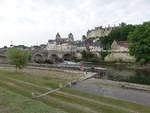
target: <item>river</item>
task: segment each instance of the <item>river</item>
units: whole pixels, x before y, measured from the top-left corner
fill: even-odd
[[[125,82],[141,84],[150,85],[150,70],[146,69],[133,69],[127,68],[121,65],[110,65],[112,66],[104,65],[97,65],[94,67],[102,67],[107,69],[106,73],[102,76],[101,75],[101,79],[90,79],[77,84],[71,87],[73,88],[90,93],[92,93],[99,96],[104,96],[109,97],[126,101],[134,102],[134,103],[146,105],[150,106],[150,92],[146,91],[130,89],[127,89],[119,87],[110,86],[106,85],[106,84],[111,82],[114,81],[121,81]],[[106,81],[106,83],[105,85],[100,83],[102,82],[100,81]],[[91,64],[89,65],[93,65],[95,64]]]
[[[95,65],[97,67],[102,67],[107,69],[107,71],[102,77],[101,75],[101,79],[104,79],[116,81],[121,81],[133,83],[142,84],[150,85],[150,69],[141,69],[127,68],[127,66],[121,65],[102,65],[98,64],[100,65]],[[88,64],[90,65],[94,65],[95,64]]]

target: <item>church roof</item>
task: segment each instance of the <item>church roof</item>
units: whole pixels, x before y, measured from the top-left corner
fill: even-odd
[[[128,47],[130,43],[127,41],[117,41],[117,43],[118,45],[123,47],[128,48]]]

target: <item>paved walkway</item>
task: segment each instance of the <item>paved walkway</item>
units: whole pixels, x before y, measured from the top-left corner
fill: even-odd
[[[104,96],[118,99],[132,102],[145,105],[149,105],[150,107],[150,92],[143,91],[130,89],[125,89],[117,87],[113,87],[105,85],[96,84],[100,80],[96,79],[90,79],[88,80],[87,80],[77,84],[77,85],[72,86],[72,88],[73,88],[83,91],[96,94],[96,95],[100,96]]]

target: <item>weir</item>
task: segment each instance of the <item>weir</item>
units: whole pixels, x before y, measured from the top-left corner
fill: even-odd
[[[99,79],[103,76],[104,76],[107,70],[106,68],[96,67],[95,69],[94,67],[94,72],[96,72],[96,75],[94,77],[98,79]]]

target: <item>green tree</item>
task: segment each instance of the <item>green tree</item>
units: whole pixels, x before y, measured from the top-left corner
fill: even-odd
[[[141,63],[145,63],[149,61],[150,61],[150,22],[146,22],[141,25],[136,26],[136,27],[135,31],[130,33],[128,37],[128,38],[131,43],[130,47],[129,45],[130,54],[136,57],[137,61],[140,61]]]
[[[29,58],[29,51],[27,50],[23,50],[16,48],[9,48],[6,53],[7,58],[9,59],[9,63],[13,65],[15,65],[16,69],[17,72],[17,69],[21,69],[25,67],[27,65]]]
[[[120,26],[124,26],[128,25],[124,22],[120,23]]]
[[[134,25],[127,25],[124,23],[123,23],[118,27],[114,28],[108,36],[101,37],[99,38],[101,42],[103,45],[104,49],[110,49],[111,45],[114,40],[119,41],[126,41],[129,33],[134,31],[135,27]]]
[[[110,54],[110,52],[100,52],[100,54],[102,58],[102,60],[104,60],[106,56]]]
[[[84,50],[84,51],[81,52],[83,60],[87,60],[88,61],[92,59],[93,57],[94,59],[94,54],[93,54],[90,52]]]

